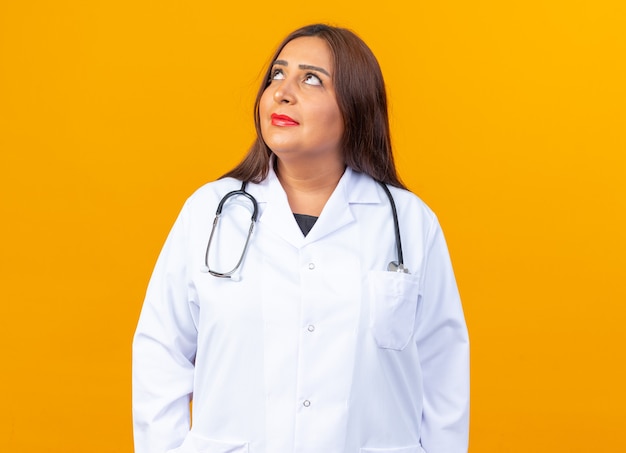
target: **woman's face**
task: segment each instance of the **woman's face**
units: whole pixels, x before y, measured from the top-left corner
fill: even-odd
[[[289,159],[298,157],[338,159],[341,155],[340,145],[344,128],[342,117],[336,99],[333,83],[333,61],[330,49],[325,41],[317,37],[301,37],[290,41],[282,50],[273,64],[270,74],[270,82],[261,97],[259,109],[261,131],[264,141],[279,159]]]

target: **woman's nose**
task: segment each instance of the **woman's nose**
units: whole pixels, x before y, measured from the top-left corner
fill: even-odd
[[[274,98],[275,102],[280,103],[286,103],[291,104],[295,102],[294,88],[291,81],[286,79],[281,81],[274,93]]]

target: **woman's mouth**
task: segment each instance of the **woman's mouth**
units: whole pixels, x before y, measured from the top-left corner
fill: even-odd
[[[271,121],[272,125],[277,126],[297,126],[300,124],[299,123],[288,116],[286,115],[272,114],[271,117]]]

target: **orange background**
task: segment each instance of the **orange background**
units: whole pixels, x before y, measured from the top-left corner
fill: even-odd
[[[388,83],[395,148],[403,180],[437,212],[446,231],[472,339],[472,403],[471,452],[626,452],[626,328],[626,127],[626,3],[621,0],[578,0],[376,2],[324,0],[291,3],[186,1],[57,0],[23,1],[0,0],[0,194],[1,206],[0,315],[1,373],[0,450],[14,452],[131,452],[130,379],[130,344],[147,282],[162,243],[185,198],[197,187],[227,170],[239,160],[253,138],[251,107],[261,71],[275,46],[286,33],[307,22],[326,21],[356,29],[378,56]]]

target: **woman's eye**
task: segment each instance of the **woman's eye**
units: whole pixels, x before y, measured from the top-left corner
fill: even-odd
[[[270,76],[270,81],[273,80],[280,80],[284,79],[284,75],[282,69],[273,69]]]
[[[317,85],[321,86],[322,82],[320,78],[316,75],[311,73],[307,73],[304,79],[304,83],[311,85]]]

